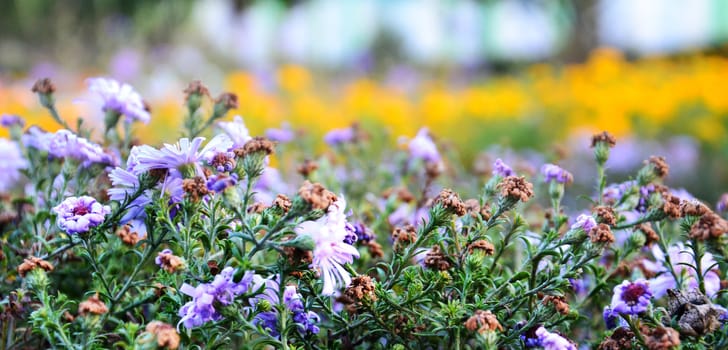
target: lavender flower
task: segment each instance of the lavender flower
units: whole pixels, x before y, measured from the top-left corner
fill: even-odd
[[[146,124],[150,121],[150,116],[141,97],[130,85],[122,83],[112,79],[102,78],[91,78],[86,81],[89,85],[89,91],[93,92],[99,95],[103,101],[103,112],[112,111],[126,116],[128,122],[139,121]]]
[[[548,331],[543,327],[539,327],[535,333],[538,338],[540,345],[546,350],[575,350],[578,348],[567,339],[556,333],[552,333]]]
[[[614,287],[613,292],[613,296],[610,307],[614,315],[621,314],[636,315],[647,310],[652,294],[647,281],[643,279],[639,279],[633,282],[625,280],[621,284]]]
[[[228,137],[224,135],[218,135],[206,144],[204,148],[200,149],[200,147],[205,138],[201,137],[197,137],[191,141],[187,138],[180,139],[178,143],[173,145],[165,143],[164,147],[158,150],[150,147],[140,147],[135,155],[136,163],[133,168],[134,173],[140,173],[155,169],[167,169],[181,176],[190,177],[193,175],[204,176],[200,162],[202,160],[209,161],[216,154],[220,152],[225,152],[231,148],[233,141]]]
[[[287,285],[284,290],[282,303],[286,310],[291,312],[293,316],[292,318],[297,325],[299,332],[304,333],[310,332],[316,334],[320,331],[316,324],[321,320],[315,312],[305,312],[302,296],[297,291],[296,286],[292,285]],[[262,293],[250,299],[251,305],[258,305],[261,301],[265,301],[272,306],[282,304],[278,296],[279,288],[278,275],[272,278],[264,279],[256,274],[253,278],[254,291],[263,288]],[[274,308],[273,310],[261,312],[254,317],[253,324],[260,325],[263,329],[267,329],[272,336],[277,337],[280,335],[277,322],[278,316],[278,310]]]
[[[88,232],[92,228],[104,221],[106,215],[110,213],[110,207],[100,204],[93,198],[89,196],[83,196],[79,197],[69,197],[57,206],[52,209],[58,215],[57,222],[58,226],[69,234],[75,234]]]
[[[607,202],[619,202],[622,198],[632,187],[636,185],[636,181],[632,180],[621,183],[611,184],[605,188],[602,194],[602,198]]]
[[[114,201],[122,202],[135,193],[140,185],[139,180],[135,174],[118,167],[109,172],[109,177],[113,187],[107,190],[110,199]],[[151,203],[150,191],[146,191],[133,200],[127,207],[127,211],[120,221],[120,223],[125,223],[133,219],[141,218],[145,218],[144,208]]]
[[[427,128],[421,128],[415,137],[409,142],[408,147],[410,155],[413,159],[421,159],[426,162],[438,163],[441,159],[436,146],[430,136]]]
[[[266,130],[265,134],[268,139],[274,142],[282,143],[286,143],[290,142],[294,139],[295,135],[288,125],[285,125],[281,128],[273,128]]]
[[[23,127],[25,123],[23,119],[17,115],[11,114],[3,114],[0,118],[0,125],[4,127],[9,128],[15,126]]]
[[[244,146],[246,143],[252,139],[249,132],[244,123],[242,117],[238,116],[235,116],[232,122],[219,122],[218,126],[232,141],[231,148],[236,148]]]
[[[573,178],[572,174],[560,167],[556,165],[552,164],[546,164],[541,168],[541,172],[545,178],[545,182],[549,182],[553,181],[564,184],[572,182]]]
[[[0,193],[4,193],[11,189],[20,178],[21,174],[20,170],[28,168],[28,162],[24,159],[20,150],[16,142],[10,141],[0,137]]]
[[[324,140],[328,145],[333,146],[337,146],[346,143],[352,142],[355,137],[355,131],[350,127],[346,128],[340,129],[335,129],[330,131],[324,136]]]
[[[320,271],[323,281],[322,295],[333,295],[335,287],[347,287],[351,281],[350,274],[343,268],[344,264],[353,262],[354,257],[360,257],[357,249],[351,245],[344,242],[348,235],[345,211],[346,202],[341,196],[337,201],[330,205],[327,215],[315,221],[307,221],[298,225],[295,230],[298,235],[306,235],[313,239],[315,246],[313,253],[313,261],[312,266]]]
[[[571,227],[572,230],[581,229],[586,232],[590,232],[593,228],[597,226],[596,220],[591,215],[585,214],[580,214],[577,218],[575,223]]]
[[[506,177],[515,175],[515,173],[510,166],[509,166],[505,163],[499,158],[494,162],[493,167],[493,172],[492,172],[494,176]]]
[[[209,283],[202,283],[195,288],[186,283],[180,288],[180,292],[194,298],[179,309],[179,316],[182,317],[178,324],[182,324],[189,329],[199,326],[207,322],[220,320],[222,316],[214,306],[219,305],[226,306],[231,304],[237,296],[248,291],[253,281],[253,272],[247,271],[241,280],[237,283],[233,282],[233,277],[236,271],[231,267],[226,267]]]
[[[723,193],[725,194],[722,194],[718,201],[716,205],[716,211],[723,213],[728,209],[728,193]]]
[[[674,272],[684,285],[679,285],[668,268],[665,255],[657,245],[653,245],[652,249],[652,253],[656,261],[643,260],[643,265],[646,270],[657,274],[657,276],[649,280],[650,288],[655,298],[659,298],[665,295],[668,289],[681,289],[686,287],[690,289],[698,288],[697,274],[694,268],[689,266],[696,266],[694,258],[694,253],[691,248],[685,247],[683,243],[678,243],[668,248],[668,255]],[[711,253],[706,252],[701,259],[701,265],[706,295],[713,298],[720,289],[720,276],[712,269],[716,266],[716,262]]]
[[[65,129],[61,129],[51,136],[41,136],[36,140],[30,142],[40,146],[42,150],[46,151],[52,156],[58,158],[70,158],[81,162],[83,167],[88,167],[94,164],[109,165],[116,165],[118,161],[111,154],[105,153],[101,147]]]
[[[230,175],[220,174],[214,175],[208,178],[206,185],[208,190],[220,193],[224,191],[228,188],[236,185],[238,180],[238,175],[234,173]]]

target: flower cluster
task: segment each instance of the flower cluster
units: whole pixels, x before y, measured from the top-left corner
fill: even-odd
[[[237,270],[231,267],[226,267],[209,283],[201,283],[195,287],[185,283],[181,286],[179,290],[186,295],[192,297],[192,300],[182,306],[178,313],[181,318],[178,324],[182,324],[187,328],[193,328],[198,327],[208,322],[220,320],[222,317],[219,308],[232,304],[236,297],[248,291],[252,285],[253,279],[253,273],[249,271],[245,273],[240,281],[236,283],[232,280]]]

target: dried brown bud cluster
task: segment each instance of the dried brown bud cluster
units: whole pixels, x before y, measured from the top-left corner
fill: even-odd
[[[140,240],[138,232],[134,231],[131,231],[131,225],[125,225],[116,230],[116,234],[122,241],[125,245],[130,246],[135,246]]]
[[[206,182],[204,178],[200,176],[197,176],[191,179],[183,179],[183,189],[186,194],[190,197],[193,202],[198,202],[201,198],[210,193],[207,187]]]
[[[596,206],[593,210],[596,215],[596,218],[598,222],[606,224],[612,226],[616,224],[617,220],[615,213],[612,207],[608,206]]]
[[[173,254],[168,250],[166,250],[158,253],[157,260],[161,268],[165,270],[170,273],[173,273],[184,268],[184,261],[179,257]]]
[[[215,101],[216,104],[218,104],[222,105],[225,109],[229,110],[238,108],[238,96],[232,93],[222,93]]]
[[[616,144],[616,138],[612,135],[606,131],[603,131],[602,133],[596,134],[593,135],[591,141],[591,147],[594,148],[597,144],[601,143],[605,143],[606,144],[611,148],[613,148]]]
[[[236,164],[235,158],[225,152],[217,152],[210,161],[210,165],[215,168],[219,171],[228,171],[235,168]]]
[[[274,200],[273,202],[273,206],[276,207],[281,208],[284,212],[288,212],[292,206],[292,202],[286,195],[282,194],[278,194]]]
[[[363,243],[367,246],[369,254],[374,258],[380,258],[384,256],[384,252],[381,245],[374,240],[373,239]]]
[[[646,162],[646,164],[649,164],[653,166],[654,171],[657,176],[661,178],[665,178],[669,173],[669,166],[666,161],[664,157],[660,156],[650,156]]]
[[[53,271],[54,267],[51,263],[36,257],[32,256],[23,260],[25,261],[19,265],[17,269],[18,273],[21,277],[25,277],[27,273],[36,268],[40,268],[48,272]]]
[[[610,227],[606,224],[600,223],[589,232],[589,236],[592,243],[603,243],[610,244],[614,242],[615,238],[611,231]]]
[[[699,220],[693,224],[689,232],[689,236],[696,239],[705,240],[712,238],[717,238],[728,232],[728,222],[717,214],[711,212],[701,216]]]
[[[498,321],[495,315],[490,311],[476,310],[474,314],[464,323],[466,329],[472,332],[477,330],[478,333],[483,334],[487,332],[499,331],[503,331],[503,328]]]
[[[173,326],[159,321],[152,321],[145,328],[146,332],[150,333],[154,335],[157,341],[158,347],[165,348],[170,350],[174,350],[178,348],[180,343],[180,337]]]
[[[627,350],[634,349],[633,344],[635,338],[635,334],[627,327],[622,327],[615,329],[611,335],[601,342],[597,349],[598,350]]]
[[[107,306],[99,299],[99,295],[97,293],[86,300],[80,303],[78,307],[78,312],[81,316],[85,316],[89,314],[101,315],[108,312]]]
[[[302,164],[300,164],[297,168],[297,172],[301,175],[306,178],[316,170],[317,170],[319,166],[317,162],[309,159],[305,159]]]
[[[185,95],[185,101],[189,100],[191,95],[206,96],[210,96],[208,88],[199,80],[195,80],[189,83],[189,84],[183,91]]]
[[[442,205],[442,207],[451,212],[459,216],[463,216],[466,212],[465,204],[461,200],[457,193],[456,193],[450,189],[443,189],[434,200],[434,203]]]
[[[502,181],[499,185],[501,192],[501,196],[508,197],[519,200],[523,202],[526,202],[534,195],[533,186],[530,182],[526,181],[524,177],[512,176],[508,176],[502,180]]]
[[[646,239],[645,243],[645,247],[646,246],[652,245],[651,244],[659,241],[659,236],[649,223],[643,223],[635,228],[635,230],[637,230],[641,231],[644,235]]]
[[[410,244],[415,242],[417,238],[416,229],[413,225],[407,224],[404,226],[395,228],[392,233],[392,237],[394,241],[394,249],[398,250]]]
[[[261,202],[256,202],[252,204],[246,209],[248,213],[252,213],[259,214],[263,212],[264,210],[268,208],[269,207],[265,204]]]
[[[480,251],[487,255],[493,255],[495,252],[495,247],[489,242],[485,240],[476,240],[475,242],[471,243],[468,247],[468,251],[471,255],[474,251]]]
[[[299,195],[305,202],[310,204],[313,209],[318,210],[327,210],[330,205],[338,200],[334,193],[328,190],[322,185],[319,183],[312,183],[305,180],[298,192]]]
[[[56,87],[55,86],[49,78],[44,78],[36,81],[33,86],[31,90],[32,92],[42,94],[51,94],[55,92],[56,91]]]
[[[424,261],[424,265],[429,268],[437,270],[444,271],[449,269],[451,265],[449,257],[440,251],[440,246],[435,245],[426,254]]]
[[[547,295],[543,298],[542,303],[544,305],[552,305],[557,312],[563,315],[567,315],[570,309],[568,304],[564,296]]]
[[[645,339],[648,350],[665,350],[676,349],[681,344],[679,334],[675,329],[668,327],[657,327],[645,333],[646,337]]]
[[[344,293],[347,297],[353,300],[358,301],[376,301],[377,297],[375,293],[375,285],[373,281],[370,276],[365,275],[361,275],[353,278],[351,283]]]
[[[386,199],[395,194],[399,200],[403,202],[408,203],[414,201],[415,199],[414,195],[405,187],[399,187],[395,188],[388,188],[382,193],[382,197]]]
[[[256,137],[245,143],[244,147],[240,147],[233,150],[234,154],[239,158],[243,158],[247,155],[257,153],[259,152],[268,155],[275,153],[275,144],[271,141],[264,137]]]
[[[711,212],[709,208],[700,202],[696,200],[686,200],[681,203],[681,208],[682,216],[702,216],[707,214]]]
[[[681,205],[681,201],[679,197],[673,195],[667,191],[664,191],[660,194],[662,195],[663,203],[661,209],[669,218],[676,219],[681,217],[682,215]]]

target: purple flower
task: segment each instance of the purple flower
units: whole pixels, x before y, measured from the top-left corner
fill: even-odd
[[[728,209],[728,193],[723,193],[719,199],[718,203],[716,205],[716,210],[721,213],[726,212],[726,209]]]
[[[110,207],[102,205],[93,198],[89,196],[83,196],[79,197],[69,197],[52,209],[57,215],[57,222],[58,226],[69,234],[75,234],[88,232],[90,228],[97,226],[104,221],[106,215],[110,213]]]
[[[493,172],[492,172],[494,176],[506,177],[515,175],[515,173],[510,166],[509,166],[505,163],[499,158],[494,162],[493,167]]]
[[[415,137],[409,142],[408,147],[410,155],[413,159],[421,159],[426,162],[438,163],[441,159],[435,143],[430,136],[427,128],[421,128]]]
[[[668,268],[666,261],[666,257],[662,250],[654,244],[652,248],[652,253],[656,260],[655,262],[644,259],[642,263],[646,270],[650,271],[657,274],[657,276],[649,280],[650,288],[655,298],[659,298],[666,294],[668,289],[681,289],[685,288],[692,289],[698,288],[697,274],[694,268],[689,266],[696,266],[694,258],[694,253],[691,248],[686,247],[681,242],[668,247],[668,255],[674,272],[683,284],[679,285]],[[706,252],[701,259],[701,265],[706,295],[713,298],[720,289],[720,276],[713,270],[716,266],[716,262],[711,253]]]
[[[16,142],[11,141],[0,137],[0,193],[4,193],[13,188],[16,183],[20,178],[21,174],[20,170],[28,168],[28,162],[23,157],[21,151]]]
[[[48,152],[49,148],[50,140],[53,136],[53,134],[44,131],[36,126],[32,126],[28,128],[25,134],[22,135],[21,140],[24,146],[34,148],[43,151]]]
[[[287,311],[291,312],[292,318],[297,325],[299,332],[303,333],[310,332],[314,334],[318,334],[319,328],[315,325],[321,320],[315,312],[305,312],[302,296],[298,293],[295,285],[289,285],[284,288],[282,304]],[[254,306],[263,301],[267,301],[272,307],[282,303],[278,296],[279,288],[278,275],[271,278],[264,279],[257,275],[253,277],[253,290],[263,289],[262,293],[250,299],[250,303]],[[272,336],[277,337],[280,335],[277,322],[278,316],[278,310],[274,308],[270,311],[265,311],[256,315],[252,324],[261,325],[262,329],[267,329]]]
[[[539,327],[535,333],[538,338],[540,345],[546,350],[577,350],[576,346],[567,339],[556,333],[552,333],[548,331],[543,327]]]
[[[613,329],[617,327],[619,322],[620,323],[625,322],[619,317],[617,316],[609,306],[606,306],[603,311],[603,317],[607,329]]]
[[[282,143],[287,143],[293,140],[295,136],[294,132],[290,128],[288,125],[285,125],[281,128],[275,128],[267,129],[265,133],[266,137],[267,138],[272,141]]]
[[[155,257],[155,264],[161,267],[162,266],[162,262],[161,257],[163,255],[169,254],[173,254],[173,250],[167,248],[163,250]]]
[[[596,220],[591,215],[585,214],[580,214],[577,218],[575,223],[571,227],[572,230],[581,229],[586,232],[590,232],[593,228],[597,226]]]
[[[12,114],[3,114],[0,118],[0,125],[7,128],[14,126],[24,127],[25,122],[20,116]]]
[[[252,139],[249,132],[244,123],[242,117],[238,116],[235,116],[232,122],[219,122],[218,126],[232,141],[231,148],[236,148],[244,146],[246,143]]]
[[[110,199],[114,201],[122,202],[135,193],[140,185],[137,175],[118,167],[109,172],[109,176],[113,187],[107,190]],[[150,191],[146,191],[133,200],[127,207],[127,211],[124,216],[120,219],[120,223],[125,223],[133,219],[144,218],[145,214],[144,210],[147,205],[151,203]]]
[[[99,95],[103,101],[103,111],[112,111],[126,116],[128,122],[139,121],[146,124],[150,119],[150,115],[145,106],[141,97],[130,85],[122,83],[112,79],[102,78],[91,78],[86,81],[89,85],[89,91],[93,92]]]
[[[355,131],[350,127],[346,128],[340,129],[335,129],[330,131],[324,136],[324,140],[328,145],[332,146],[336,146],[353,141],[355,137]]]
[[[188,329],[200,326],[207,322],[220,320],[222,316],[215,308],[216,304],[225,306],[229,305],[233,302],[235,297],[248,291],[253,281],[253,272],[247,271],[238,283],[233,282],[233,277],[236,271],[231,267],[226,267],[209,283],[202,283],[195,288],[186,283],[180,288],[180,292],[192,297],[192,300],[185,304],[179,311],[179,316],[182,317],[178,324],[183,324]]]
[[[77,160],[81,162],[83,167],[87,167],[93,164],[112,165],[117,164],[118,160],[106,153],[100,146],[80,137],[68,130],[62,129],[54,133],[47,133],[36,127],[31,127],[26,134],[22,136],[22,140],[25,146],[35,148],[43,151],[48,152],[49,156],[57,158],[69,158]]]
[[[206,185],[208,189],[217,193],[220,193],[224,191],[228,188],[236,185],[238,180],[238,175],[234,173],[230,175],[220,174],[214,175],[208,178]]]
[[[545,164],[541,169],[541,173],[543,174],[545,182],[549,182],[554,181],[564,184],[572,182],[573,178],[572,174],[560,167],[556,165],[552,164]]]
[[[636,181],[632,180],[621,183],[615,184],[611,184],[605,188],[602,194],[603,199],[607,202],[619,202],[622,198],[632,187],[636,185]]]
[[[149,147],[140,147],[135,154],[135,163],[133,167],[133,172],[137,174],[154,169],[167,169],[186,177],[196,174],[198,176],[203,176],[202,168],[200,163],[201,159],[209,162],[215,154],[222,152],[227,152],[234,142],[228,137],[224,135],[218,135],[206,144],[204,148],[200,149],[200,147],[205,138],[201,137],[197,137],[191,141],[187,138],[182,138],[175,145],[165,144],[160,150]]]
[[[351,281],[350,274],[342,267],[347,263],[352,263],[355,257],[359,257],[359,252],[355,247],[344,242],[348,234],[345,210],[346,203],[342,196],[330,206],[326,215],[315,221],[307,221],[300,224],[294,229],[298,235],[307,235],[312,238],[315,244],[312,267],[320,271],[323,282],[322,294],[329,296],[334,294],[335,287],[347,287]]]
[[[621,284],[614,287],[613,292],[613,296],[610,307],[614,315],[621,314],[636,315],[647,310],[652,294],[647,281],[643,279],[639,279],[633,282],[625,280]]]

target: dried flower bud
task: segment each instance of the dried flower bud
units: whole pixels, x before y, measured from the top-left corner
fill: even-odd
[[[682,216],[702,216],[711,212],[711,211],[707,206],[696,200],[686,200],[681,203],[681,210]]]
[[[263,212],[264,210],[268,208],[269,207],[265,204],[261,202],[255,202],[248,207],[247,210],[248,213],[252,213],[259,214]]]
[[[664,157],[660,156],[650,156],[646,163],[647,164],[652,166],[656,175],[660,178],[665,178],[669,173],[669,166],[666,161]]]
[[[246,142],[244,146],[234,149],[233,151],[238,158],[242,158],[248,155],[256,153],[267,155],[273,154],[275,150],[275,144],[271,141],[263,137],[256,137]]]
[[[116,232],[116,234],[122,241],[125,245],[130,246],[135,246],[140,240],[138,232],[134,231],[131,231],[131,225],[124,225],[119,228]]]
[[[17,269],[18,273],[21,277],[25,277],[28,272],[36,268],[44,269],[47,272],[53,271],[54,267],[51,263],[36,257],[32,256],[23,260],[25,261],[19,265]]]
[[[184,268],[185,264],[183,259],[175,255],[174,255],[170,249],[165,249],[157,254],[159,255],[155,259],[155,263],[163,269],[170,273],[173,273],[180,270]]]
[[[570,309],[568,304],[564,296],[547,295],[543,298],[542,303],[544,305],[552,305],[557,312],[563,315],[567,315]]]
[[[717,238],[719,237],[728,231],[728,222],[722,218],[717,214],[711,212],[700,217],[700,219],[692,225],[689,233],[689,237],[701,240],[706,240],[712,238]]]
[[[213,114],[219,118],[226,114],[230,110],[238,108],[238,99],[236,94],[230,93],[222,93],[215,101],[214,110]]]
[[[210,97],[209,91],[205,85],[204,86],[200,80],[196,80],[189,83],[188,87],[183,90],[185,94],[185,100],[189,109],[193,111],[197,110],[200,106],[202,102],[202,98],[206,96]]]
[[[646,339],[645,339],[648,350],[669,350],[678,348],[681,342],[680,341],[679,333],[675,329],[668,327],[657,327],[646,332]]]
[[[443,189],[434,200],[434,204],[439,204],[448,211],[459,216],[463,216],[466,212],[465,204],[461,200],[458,195],[458,194],[449,189]]]
[[[501,192],[500,192],[503,197],[507,197],[526,202],[534,195],[533,186],[530,182],[526,181],[524,177],[512,176],[508,176],[502,180],[502,181],[499,185]]]
[[[659,241],[659,236],[651,226],[649,223],[643,223],[635,228],[635,230],[637,230],[641,231],[644,235],[646,240],[645,241],[645,245],[647,246],[651,245],[651,244]]]
[[[440,176],[445,169],[444,168],[444,164],[440,161],[429,161],[425,163],[425,175],[430,179],[434,179]]]
[[[292,202],[286,195],[282,194],[278,194],[274,200],[273,202],[273,206],[276,207],[280,208],[286,213],[290,210],[292,206]]]
[[[610,244],[614,242],[615,238],[613,235],[609,226],[603,223],[600,223],[589,232],[589,236],[592,243],[603,243]]]
[[[593,211],[596,215],[596,217],[598,222],[608,224],[606,225],[612,226],[616,224],[617,220],[615,213],[613,208],[609,206],[598,206],[593,209]]]
[[[297,167],[297,172],[305,178],[308,178],[310,174],[311,174],[316,170],[318,169],[318,163],[315,161],[309,159],[305,159],[303,163]]]
[[[344,293],[347,297],[351,299],[359,302],[364,301],[376,301],[377,297],[375,293],[375,285],[373,281],[370,276],[365,275],[361,275],[353,278],[352,279],[351,283]]]
[[[180,343],[180,337],[173,326],[159,321],[152,321],[146,326],[145,331],[154,335],[157,341],[158,347],[165,348],[170,350],[174,350],[178,348]]]
[[[601,143],[606,144],[609,148],[613,148],[616,144],[616,138],[608,132],[607,131],[603,131],[603,132],[596,134],[593,135],[591,141],[591,146],[592,148],[596,147]]]
[[[213,260],[208,260],[207,263],[208,268],[211,274],[211,275],[215,275],[219,274],[220,270],[219,266],[217,261]]]
[[[616,329],[615,329],[613,333],[607,338],[598,346],[597,350],[629,350],[634,349],[633,344],[635,339],[635,335],[629,328],[625,327],[621,327]]]
[[[417,240],[416,228],[412,224],[407,224],[404,226],[395,228],[392,233],[392,237],[394,241],[394,249],[398,250],[409,245]]]
[[[49,78],[43,78],[38,80],[34,83],[34,84],[31,90],[32,92],[40,94],[52,94],[56,91],[56,87],[55,86]]]
[[[449,269],[451,265],[450,260],[445,254],[441,252],[439,246],[435,245],[426,254],[424,261],[424,265],[429,268],[437,270],[444,271]]]
[[[374,258],[380,258],[384,256],[384,253],[381,245],[375,241],[374,240],[370,240],[364,244],[368,245],[367,246],[369,254]]]
[[[498,321],[495,315],[490,311],[476,310],[474,314],[464,323],[466,329],[472,332],[477,330],[478,333],[483,334],[487,332],[500,331],[502,332],[504,330]]]
[[[303,265],[309,266],[313,261],[313,255],[312,251],[302,249],[297,247],[289,246],[284,246],[283,248],[284,254],[287,258],[288,265],[296,267],[296,266]]]
[[[480,251],[484,253],[486,255],[493,255],[495,251],[495,247],[489,242],[485,240],[476,240],[475,242],[471,243],[468,247],[468,251],[471,255],[474,251]]]
[[[305,180],[298,192],[299,196],[315,210],[327,210],[329,206],[337,200],[336,195],[330,191],[327,190],[324,186],[319,183],[312,183]]]
[[[210,193],[209,189],[207,187],[206,182],[204,178],[200,176],[197,176],[191,179],[183,179],[183,189],[186,194],[190,197],[193,202],[198,202],[201,198]]]
[[[108,308],[99,298],[98,292],[96,294],[90,297],[86,300],[80,303],[78,307],[78,313],[82,316],[86,316],[90,314],[101,315],[108,312]]]

